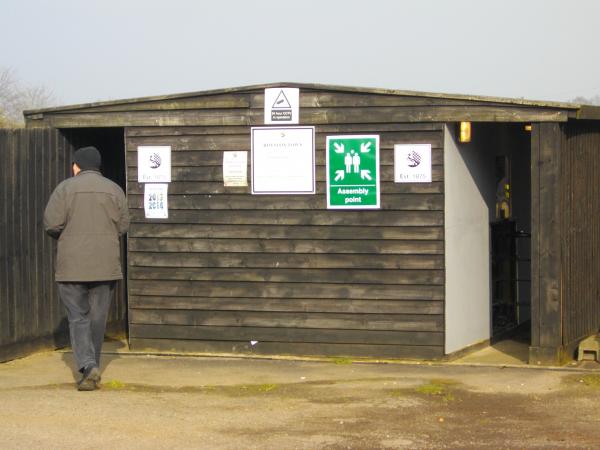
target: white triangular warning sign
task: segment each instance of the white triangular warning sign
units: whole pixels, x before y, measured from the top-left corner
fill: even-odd
[[[284,108],[287,109],[291,108],[291,106],[283,90],[281,90],[272,106],[273,109],[280,109]]]
[[[299,88],[284,88],[278,87],[276,88],[266,88],[264,96],[264,124],[295,124],[299,123]]]

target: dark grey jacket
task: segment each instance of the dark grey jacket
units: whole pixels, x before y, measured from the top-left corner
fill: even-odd
[[[46,207],[44,215],[45,230],[52,237],[58,239],[55,279],[61,282],[81,282],[114,280],[123,278],[121,266],[119,237],[127,232],[129,225],[129,218],[126,198],[122,190],[118,185],[104,177],[98,171],[86,170],[60,183],[53,192]]]

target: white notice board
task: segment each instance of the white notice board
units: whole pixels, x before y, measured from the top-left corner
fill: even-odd
[[[315,194],[315,127],[311,126],[305,127],[252,127],[251,132],[251,170],[252,194]]]
[[[248,186],[247,177],[247,151],[224,151],[223,156],[223,176],[224,186],[228,186],[232,187],[237,186]]]
[[[168,218],[168,200],[167,196],[168,192],[168,183],[150,183],[144,185],[144,202],[145,218],[161,218],[165,219]]]

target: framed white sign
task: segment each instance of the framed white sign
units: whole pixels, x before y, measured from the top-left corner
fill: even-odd
[[[316,190],[315,175],[315,126],[305,127],[252,127],[251,132],[251,170],[252,194],[314,194]]]
[[[171,146],[138,146],[138,182],[143,183],[160,183],[171,182]]]
[[[394,181],[397,183],[428,183],[432,181],[431,144],[396,144],[394,147],[395,164],[394,162]]]
[[[144,203],[145,217],[148,218],[162,218],[160,219],[168,218],[168,183],[150,183],[144,185]]]
[[[223,176],[224,186],[248,186],[247,173],[247,151],[225,151],[223,154]]]
[[[299,124],[299,88],[267,88],[264,94],[264,124],[278,124],[282,125],[289,124]]]

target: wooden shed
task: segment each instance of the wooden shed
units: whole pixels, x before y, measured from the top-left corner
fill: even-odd
[[[581,339],[597,332],[600,322],[600,108],[551,102],[290,83],[272,84],[27,111],[26,122],[30,134],[41,128],[54,136],[41,143],[38,155],[56,155],[58,142],[67,143],[58,151],[69,152],[80,144],[97,145],[104,154],[104,172],[125,186],[133,222],[127,241],[127,284],[120,301],[132,348],[170,351],[359,356],[391,358],[437,359],[488,341],[505,328],[524,327],[530,332],[530,362],[544,364],[564,361]],[[251,150],[251,127],[265,126],[265,89],[299,88],[299,126],[315,126],[316,193],[307,195],[252,195],[250,186],[230,187],[223,184],[223,152]],[[326,200],[326,138],[342,135],[375,135],[379,137],[380,208],[366,210],[328,210]],[[171,181],[168,187],[168,219],[149,219],[144,214],[144,184],[138,182],[138,150],[139,146],[171,146]],[[402,144],[431,144],[431,183],[403,183],[395,181],[395,146]],[[471,142],[459,142],[459,123],[471,123]]]

